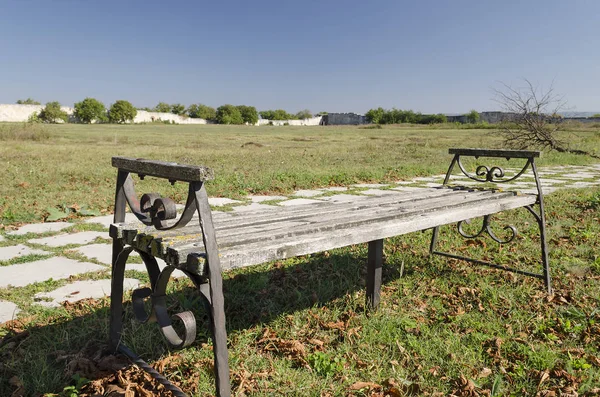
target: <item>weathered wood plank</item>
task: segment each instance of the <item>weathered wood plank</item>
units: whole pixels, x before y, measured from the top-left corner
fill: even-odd
[[[223,269],[251,265],[273,260],[287,258],[291,256],[317,252],[352,244],[375,240],[425,229],[436,226],[533,204],[536,196],[519,196],[503,193],[495,196],[478,196],[478,199],[467,202],[456,201],[453,206],[434,206],[424,211],[402,212],[387,214],[380,214],[380,218],[365,222],[368,216],[360,220],[348,218],[335,224],[320,224],[307,226],[305,230],[287,233],[266,234],[255,240],[250,236],[246,239],[218,239]],[[196,238],[196,243],[188,242],[170,246],[159,240],[150,240],[158,245],[154,247],[142,236],[132,244],[143,249],[150,249],[153,253],[173,264],[183,263],[189,254],[203,252],[202,244]]]
[[[380,206],[392,205],[410,202],[417,202],[442,196],[447,197],[466,193],[464,191],[444,188],[442,189],[425,189],[421,192],[400,192],[397,196],[369,197],[364,197],[352,203],[336,203],[326,202],[308,205],[297,208],[283,207],[278,207],[267,212],[263,211],[240,213],[214,218],[219,237],[223,235],[223,230],[230,228],[238,229],[242,227],[270,225],[276,222],[302,220],[307,216],[324,216],[330,214],[374,208]],[[165,231],[160,231],[151,226],[145,227],[136,223],[122,225],[118,228],[136,230],[141,233],[164,239],[175,236],[179,237],[190,234],[196,234],[198,230],[198,220],[196,215],[185,228]]]
[[[433,213],[412,215],[399,222],[393,220],[386,222],[372,224],[367,227],[354,228],[341,230],[334,234],[322,233],[309,236],[303,239],[297,239],[273,243],[269,241],[265,244],[251,244],[223,249],[221,261],[224,270],[258,264],[281,259],[339,248],[354,244],[401,235],[417,231],[424,230],[437,226],[455,223],[462,220],[469,219],[521,207],[532,204],[531,196],[516,196],[490,202],[486,202],[475,208],[466,207],[458,209],[451,208]]]
[[[515,158],[537,158],[542,156],[540,151],[512,150],[489,149],[469,148],[449,148],[449,154],[455,154],[467,156],[482,157],[492,157]]]
[[[212,169],[203,166],[189,165],[160,161],[115,156],[117,157],[112,157],[112,166],[125,171],[146,176],[153,176],[172,180],[192,182],[201,182],[214,179],[214,174]]]
[[[278,222],[263,225],[249,224],[244,224],[241,217],[236,227],[220,230],[218,223],[216,229],[220,247],[225,247],[232,244],[242,244],[248,242],[256,242],[268,239],[279,239],[288,236],[323,232],[337,228],[380,221],[387,218],[394,218],[406,215],[412,211],[426,211],[441,207],[452,205],[464,205],[492,195],[497,199],[504,196],[511,196],[515,193],[495,193],[489,191],[457,192],[449,195],[421,201],[409,201],[397,203],[387,203],[381,206],[363,206],[340,212],[330,213],[306,214],[303,218],[299,217],[291,221],[284,217]],[[189,244],[201,238],[197,225],[191,229],[192,233],[164,237],[161,232],[157,233],[153,228],[146,228],[141,230],[131,229],[122,230],[126,243],[149,247],[153,255],[157,255],[162,258],[167,249]],[[277,223],[282,223],[281,227],[277,227]],[[260,226],[266,226],[263,231]]]

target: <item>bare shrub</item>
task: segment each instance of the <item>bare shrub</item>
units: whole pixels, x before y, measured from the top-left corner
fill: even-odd
[[[507,147],[521,150],[531,148],[548,149],[567,153],[588,155],[594,157],[598,157],[586,151],[569,148],[567,142],[560,139],[558,134],[565,119],[559,113],[566,109],[566,102],[563,97],[555,93],[553,85],[545,90],[533,85],[529,80],[525,79],[524,87],[515,87],[502,83],[503,88],[494,90],[495,94],[494,100],[501,106],[503,111],[507,113],[505,120],[501,122],[499,130],[503,140],[503,144]]]

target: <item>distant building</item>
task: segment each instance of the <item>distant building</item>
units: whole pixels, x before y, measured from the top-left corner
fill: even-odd
[[[516,117],[516,113],[512,113],[497,111],[485,111],[479,113],[479,122],[485,122],[490,124],[494,124],[499,123],[503,121],[512,119]],[[463,114],[461,115],[447,115],[448,122],[458,122],[463,124],[468,123],[467,114]]]
[[[368,124],[366,116],[353,113],[329,113],[322,116],[321,125],[355,125]]]

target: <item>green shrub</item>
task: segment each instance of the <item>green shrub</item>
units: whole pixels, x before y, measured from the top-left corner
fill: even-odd
[[[43,122],[50,123],[57,123],[61,121],[66,122],[68,121],[68,114],[64,111],[61,110],[60,103],[56,101],[47,103],[45,107],[40,111],[39,117]]]
[[[155,112],[170,113],[172,108],[168,103],[163,102],[159,102],[153,110]]]
[[[470,112],[466,114],[466,116],[468,123],[475,124],[479,121],[480,117],[479,113],[475,110],[471,110]]]
[[[276,109],[278,110],[270,110],[262,111],[258,114],[264,119],[271,120],[288,120],[296,118],[292,115],[291,115],[284,110],[280,109]]]
[[[176,104],[171,105],[171,113],[178,115],[182,115],[185,114],[185,106],[181,104],[178,103]]]
[[[16,104],[36,105],[41,105],[41,103],[31,98],[26,98],[28,99],[22,100],[20,99],[16,101]]]
[[[370,109],[365,115],[367,119],[370,123],[379,124],[381,123],[383,119],[383,115],[385,114],[385,110],[381,107],[380,107],[376,109]]]
[[[307,109],[303,109],[305,110],[302,110],[297,113],[296,112],[295,118],[299,119],[300,120],[311,118],[313,117],[312,113]]]
[[[107,118],[105,105],[101,102],[93,98],[88,97],[82,101],[74,104],[74,114],[81,122],[90,124],[93,121],[106,121]]]
[[[226,104],[219,107],[216,112],[216,121],[220,124],[243,124],[244,122],[242,115],[239,109],[235,106],[230,104]]]
[[[258,112],[257,111],[255,107],[251,106],[239,105],[237,107],[241,114],[244,123],[247,123],[253,125],[257,123],[259,118]]]
[[[121,123],[132,122],[137,114],[137,109],[129,102],[125,100],[117,100],[110,108],[108,117],[111,123]]]
[[[201,104],[191,104],[187,110],[187,114],[192,118],[199,118],[207,120],[216,120],[216,110],[209,106]]]
[[[35,124],[36,123],[41,123],[44,121],[40,119],[39,114],[38,112],[34,112],[30,114],[28,118],[27,123]]]
[[[447,122],[447,117],[442,114],[436,114],[426,115],[410,110],[404,110],[393,108],[389,110],[386,110],[381,107],[374,109],[370,109],[365,115],[368,121],[375,124],[398,124],[402,123],[421,124],[435,124]]]

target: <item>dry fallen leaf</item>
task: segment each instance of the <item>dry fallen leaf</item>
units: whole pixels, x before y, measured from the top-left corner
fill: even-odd
[[[492,374],[492,372],[490,368],[484,367],[480,373],[479,373],[477,377],[480,378],[486,378]]]
[[[358,390],[366,388],[370,389],[368,390],[375,389],[381,389],[382,387],[381,385],[371,382],[365,382],[359,381],[350,386],[349,390]]]

